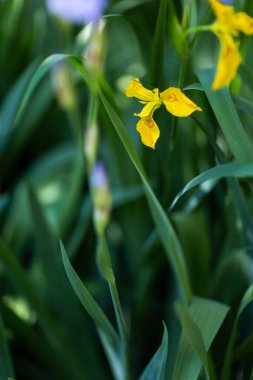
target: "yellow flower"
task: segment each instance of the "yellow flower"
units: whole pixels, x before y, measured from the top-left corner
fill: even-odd
[[[228,85],[235,75],[236,75],[237,69],[241,62],[241,58],[238,47],[239,47],[239,43],[233,38],[238,36],[239,32],[242,32],[248,35],[253,34],[253,19],[244,12],[235,12],[232,6],[223,4],[216,0],[209,0],[212,8],[217,19],[216,20],[211,27],[211,29],[219,39],[221,47],[221,51],[219,56],[216,75],[212,85],[212,89],[216,90],[224,86]]]
[[[197,110],[201,111],[203,110],[199,107],[187,97],[185,96],[179,88],[171,87],[160,93],[158,88],[151,90],[146,89],[140,82],[139,78],[135,78],[128,85],[125,92],[127,97],[136,97],[144,106],[140,113],[134,115],[141,118],[137,124],[137,130],[140,134],[141,138],[143,144],[154,149],[156,142],[160,135],[159,129],[153,118],[153,112],[163,104],[164,104],[168,112],[177,117],[184,117],[188,116],[193,112]]]

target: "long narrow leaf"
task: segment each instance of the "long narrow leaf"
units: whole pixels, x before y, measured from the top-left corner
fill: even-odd
[[[116,351],[119,347],[119,340],[117,335],[113,327],[104,313],[80,279],[75,271],[71,265],[64,247],[62,243],[60,245],[61,249],[62,257],[67,276],[73,289],[83,306],[91,317],[102,331],[107,339],[107,343]]]
[[[188,310],[178,303],[176,303],[175,307],[182,326],[183,332],[193,350],[199,358],[200,359],[202,364],[206,371],[206,373],[209,373],[208,366],[208,359],[206,349],[204,343],[203,337],[200,330],[191,317]]]
[[[253,116],[253,104],[252,102],[237,95],[232,95],[232,98],[234,103],[237,108],[243,111],[248,114],[248,115]]]
[[[174,230],[171,224],[149,184],[145,173],[138,156],[127,131],[122,122],[104,95],[100,90],[99,94],[106,110],[114,126],[138,173],[139,174],[143,184],[145,193],[149,204],[152,215],[157,227],[162,243],[173,268],[182,294],[186,302],[189,301],[191,297],[191,291],[185,262],[180,243]]]
[[[8,94],[5,99],[1,107],[0,112],[0,122],[1,128],[0,135],[2,140],[4,136],[8,135],[11,130],[12,125],[15,117],[16,111],[22,98],[24,92],[35,69],[36,63],[33,62],[22,74],[18,80]]]
[[[14,377],[14,370],[8,345],[4,329],[4,325],[2,319],[1,312],[0,314],[0,353],[1,351],[0,358],[0,378],[3,379],[8,378],[6,377],[10,376]]]
[[[80,64],[81,66],[80,62],[81,58],[79,57],[74,57],[70,55],[66,54],[55,54],[46,58],[40,65],[35,72],[25,92],[21,102],[14,121],[14,125],[15,125],[19,122],[20,118],[28,104],[29,101],[33,93],[33,92],[39,83],[43,78],[50,70],[53,66],[61,62],[62,61],[67,60],[71,61],[72,58],[75,58],[74,61],[76,65]]]
[[[172,209],[178,201],[186,192],[195,187],[207,181],[216,181],[223,178],[236,177],[240,178],[249,177],[253,177],[253,164],[243,164],[235,163],[237,164],[230,163],[232,164],[226,164],[217,166],[206,171],[202,173],[187,183],[183,188],[176,196],[171,204],[170,209]]]
[[[208,351],[228,312],[229,308],[228,306],[217,302],[200,298],[193,298],[188,310],[190,318],[192,319],[200,331],[205,345],[206,353]],[[182,333],[175,362],[172,380],[197,380],[202,367],[201,361],[193,350],[188,338]]]
[[[186,59],[189,53],[189,48],[186,36],[184,32],[181,24],[178,18],[178,16],[176,10],[174,1],[170,0],[168,0],[168,10],[169,8],[168,17],[168,25],[169,35],[171,39],[172,43],[180,56],[182,59]]]
[[[217,91],[213,91],[211,88],[214,73],[212,69],[207,69],[198,71],[197,74],[215,115],[232,153],[239,162],[253,162],[253,149],[245,132],[235,108],[230,94],[227,88],[223,88]]]
[[[165,380],[166,378],[166,369],[168,350],[168,335],[166,326],[164,324],[164,331],[162,341],[160,346],[154,355],[151,359],[141,376],[139,380]]]
[[[160,3],[155,32],[152,48],[152,53],[151,66],[149,76],[149,82],[154,86],[160,87],[162,83],[161,78],[163,71],[164,52],[165,48],[165,37],[167,21],[167,8],[168,0],[161,0]]]
[[[122,0],[113,5],[112,6],[109,10],[110,11],[114,13],[122,13],[131,9],[135,7],[137,7],[148,2],[154,1],[156,0]]]
[[[232,364],[234,346],[236,338],[237,328],[240,316],[245,309],[253,300],[253,285],[251,285],[247,290],[243,297],[238,310],[233,326],[227,347],[226,356],[225,356],[223,368],[221,378],[223,380],[228,380],[230,379],[231,371],[231,362]]]
[[[23,269],[21,267],[15,257],[10,250],[8,246],[4,242],[0,240],[0,259],[11,282],[18,291],[24,295],[31,305],[33,309],[37,312],[40,323],[47,333],[52,329],[52,331],[57,331],[55,324],[48,312],[47,308],[43,301]],[[56,338],[51,334],[53,339]]]

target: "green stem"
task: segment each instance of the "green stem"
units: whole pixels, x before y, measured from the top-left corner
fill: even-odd
[[[66,194],[65,199],[62,205],[59,217],[59,226],[62,237],[68,232],[70,227],[73,221],[70,215],[74,214],[71,211],[77,207],[78,207],[81,197],[82,189],[84,178],[85,171],[84,162],[83,143],[82,128],[79,115],[77,105],[68,110],[67,114],[68,116],[69,122],[73,131],[74,138],[76,143],[77,149],[75,160],[73,164],[73,170],[71,176],[71,186],[69,190]]]
[[[211,24],[210,26],[209,24],[210,30],[206,24],[210,18],[211,10],[209,6],[208,9],[203,18],[202,17],[201,25],[199,27],[203,28],[202,29],[196,32],[190,43],[190,49],[191,51],[199,35],[199,32],[203,31],[207,31],[211,30]],[[187,34],[193,32],[195,31],[193,29],[197,27],[192,27],[191,29],[190,27],[186,33]]]
[[[128,338],[128,334],[125,320],[120,300],[119,295],[115,279],[114,281],[108,282],[109,284],[110,291],[114,308],[116,318],[119,332],[120,334],[122,346],[122,357],[124,372],[124,380],[130,380],[129,361],[129,355]],[[106,238],[103,233],[100,237],[101,242],[108,265],[112,271],[112,265],[108,246]]]
[[[189,23],[190,7],[190,0],[186,0],[184,7],[184,9],[182,21],[182,29],[185,30],[187,29]]]
[[[210,25],[203,25],[192,27],[188,29],[185,31],[186,35],[190,34],[191,33],[198,33],[204,31],[211,31],[212,29],[212,24]]]
[[[174,116],[173,115],[171,124],[170,139],[170,154],[173,154],[175,145],[176,143],[177,138],[177,134],[178,118]]]
[[[174,149],[174,147],[176,143],[177,136],[177,132],[178,118],[174,116],[173,116],[172,120],[170,138],[170,153],[172,153]],[[183,59],[182,59],[180,67],[178,83],[178,87],[183,89],[186,74],[187,62],[187,58]]]
[[[77,105],[73,106],[68,112],[68,117],[70,125],[73,131],[74,137],[78,147],[83,156],[83,137],[82,126],[80,120],[80,118]]]
[[[187,56],[186,58],[181,61],[181,64],[179,74],[178,86],[181,90],[183,88],[185,79],[187,66],[188,58]]]
[[[98,98],[96,93],[90,92],[89,102],[88,109],[87,126],[85,132],[85,139],[88,139],[87,134],[91,135],[90,136],[91,141],[85,141],[85,155],[87,166],[88,175],[91,175],[92,169],[97,157],[97,149],[99,141],[99,131],[97,122],[98,118]],[[87,143],[90,146],[86,146]]]
[[[173,169],[174,152],[177,139],[178,131],[178,117],[172,116],[169,145],[169,150],[168,167]],[[164,177],[166,178],[164,190],[164,201],[167,201],[168,198],[170,193],[170,186],[172,182],[173,172],[173,170],[169,169],[168,171],[167,168]],[[178,88],[183,88],[185,79],[187,64],[188,60],[187,57],[184,59],[182,59],[180,67],[178,83]]]

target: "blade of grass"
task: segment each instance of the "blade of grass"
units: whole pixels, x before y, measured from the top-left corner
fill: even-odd
[[[39,83],[42,79],[50,70],[53,66],[59,63],[64,60],[70,61],[73,65],[82,67],[82,57],[75,57],[71,55],[65,54],[53,54],[45,59],[40,65],[35,72],[25,92],[19,107],[14,121],[14,127],[18,124],[23,113],[28,104],[33,92]],[[82,69],[82,76],[86,75],[85,71]],[[87,83],[88,82],[86,77],[85,79]]]
[[[169,8],[168,17],[168,27],[169,35],[173,44],[179,55],[182,59],[182,62],[186,60],[189,54],[189,48],[186,36],[180,23],[177,15],[174,2],[170,0],[168,2],[168,10]]]
[[[135,7],[139,6],[148,2],[154,1],[156,0],[122,0],[113,5],[112,6],[109,10],[109,12],[114,13],[122,13],[131,9]]]
[[[180,320],[183,332],[191,347],[195,353],[199,358],[207,374],[209,375],[208,361],[207,352],[205,347],[203,338],[202,333],[189,314],[188,310],[178,303],[176,303],[175,306],[176,312]]]
[[[40,258],[47,282],[51,299],[59,313],[71,323],[73,319],[74,314],[76,318],[78,314],[76,309],[78,305],[72,291],[63,269],[60,254],[59,256],[58,242],[57,238],[53,235],[47,222],[44,216],[42,208],[32,187],[28,185],[27,187],[29,203],[30,204],[31,214],[34,225],[34,231],[37,241],[39,258]],[[54,283],[57,277],[57,285]]]
[[[75,271],[71,265],[64,247],[62,243],[60,243],[62,258],[65,270],[71,285],[75,293],[83,306],[87,312],[95,322],[99,328],[100,328],[107,339],[107,343],[110,345],[113,350],[117,352],[119,345],[119,340],[118,336],[110,322],[100,307],[94,299],[88,290],[82,282]]]
[[[74,294],[63,267],[57,239],[52,233],[44,216],[43,211],[32,188],[28,186],[28,192],[30,204],[38,245],[38,251],[47,282],[48,286],[47,290],[50,295],[50,300],[68,328],[67,331],[70,337],[79,334],[79,339],[75,340],[73,345],[74,349],[72,356],[82,364],[84,372],[88,373],[97,370],[91,368],[93,364],[92,357],[97,354],[93,346],[83,351],[79,358],[79,354],[86,342],[92,341],[93,337],[89,330],[80,332],[79,326],[85,326],[85,317],[80,307],[79,303]],[[86,360],[83,364],[83,359],[84,353]],[[69,347],[68,349],[70,357],[71,347]],[[75,322],[73,325],[73,319]]]
[[[164,323],[164,331],[162,341],[160,346],[150,361],[140,377],[139,380],[165,380],[166,378],[166,369],[168,350],[168,335],[166,327]]]
[[[214,167],[208,170],[203,172],[199,175],[187,183],[183,188],[176,196],[173,201],[170,207],[170,211],[174,207],[180,198],[188,191],[196,186],[200,185],[207,181],[212,181],[210,182],[216,181],[223,178],[236,177],[240,178],[253,177],[253,164],[248,164],[232,163],[230,164],[225,164]]]
[[[124,379],[124,369],[121,362],[119,354],[120,348],[120,342],[119,337],[107,317],[102,310],[78,276],[74,269],[71,265],[68,257],[62,242],[60,242],[60,246],[62,255],[63,262],[66,273],[74,292],[81,303],[87,312],[96,324],[99,336],[102,344],[106,353],[112,369],[112,371],[115,375],[115,378],[120,380]]]
[[[145,173],[141,163],[134,147],[127,131],[122,122],[104,95],[100,90],[99,94],[110,119],[116,130],[136,169],[139,174],[143,184],[145,193],[150,207],[151,212],[159,233],[160,237],[169,260],[174,270],[182,296],[187,303],[191,298],[191,291],[186,266],[180,243],[174,230],[171,224],[149,184]]]
[[[188,308],[188,312],[190,317],[194,322],[200,331],[202,335],[206,351],[208,351],[228,312],[229,308],[228,306],[217,302],[205,299],[194,297]],[[172,380],[197,380],[201,370],[202,364],[198,356],[195,354],[189,341],[183,332],[181,336],[174,367]]]
[[[50,326],[54,326],[54,322],[53,322],[51,317],[48,313],[47,308],[43,301],[39,296],[36,291],[33,285],[30,281],[25,272],[21,267],[15,257],[4,242],[0,240],[0,259],[5,268],[6,272],[16,289],[22,293],[30,303],[34,310],[38,313],[38,317],[40,321],[42,326],[45,330],[45,331],[49,332]]]
[[[8,328],[12,330],[15,334],[16,339],[23,342],[25,348],[27,352],[31,352],[33,356],[37,360],[41,361],[43,366],[50,369],[57,380],[68,380],[73,377],[73,365],[72,367],[68,361],[63,367],[62,358],[59,354],[58,350],[54,348],[49,344],[46,336],[31,325],[22,320],[16,315],[8,308],[3,305],[2,311],[4,320],[6,320],[8,324]],[[47,355],[44,355],[46,351]]]
[[[152,47],[151,61],[151,65],[149,73],[149,77],[148,79],[149,83],[156,87],[161,87],[162,83],[163,67],[164,57],[165,43],[165,39],[167,20],[167,12],[168,12],[167,8],[168,0],[161,0],[160,3],[155,32]]]
[[[39,322],[43,330],[53,344],[58,343],[58,334],[62,334],[49,313],[46,305],[40,297],[30,280],[8,247],[4,242],[0,240],[0,259],[3,265],[10,280],[18,292],[22,293],[29,302],[31,306],[37,314]]]
[[[245,236],[251,246],[253,239],[253,225],[247,203],[244,195],[237,179],[232,177],[228,177],[227,182],[229,186],[233,199],[236,210],[243,226],[243,230],[245,231]],[[206,135],[208,139],[209,143],[213,150],[216,156],[219,163],[223,165],[229,163],[228,159],[221,149],[217,143],[214,135],[215,131],[210,131],[209,128],[205,128],[200,121],[193,116],[193,118],[196,123]]]
[[[7,141],[10,132],[12,128],[16,113],[24,92],[28,85],[30,79],[31,79],[32,75],[35,70],[35,66],[38,64],[34,62],[27,67],[18,80],[8,93],[1,107],[0,112],[0,123],[1,127],[0,136],[0,150],[2,151]]]
[[[101,91],[99,91],[99,95],[112,122],[124,145],[135,167],[141,178],[153,217],[159,230],[160,236],[169,259],[170,260],[178,281],[180,290],[185,301],[189,301],[191,298],[191,292],[185,261],[179,241],[172,226],[160,204],[147,181],[146,175],[126,129],[116,113],[110,103]],[[81,75],[86,83],[89,83],[89,77],[83,66],[82,58],[63,54],[56,54],[45,59],[36,71],[28,87],[18,111],[15,121],[16,124],[24,111],[33,92],[39,82],[53,65],[63,60],[68,60],[77,70]],[[94,89],[91,82],[90,87]]]
[[[252,102],[237,95],[232,95],[232,98],[235,106],[239,109],[243,111],[248,114],[248,115],[253,116],[253,104]]]
[[[102,276],[108,283],[111,295],[112,302],[114,307],[115,316],[117,321],[118,330],[120,335],[121,341],[121,353],[122,363],[124,370],[124,376],[122,380],[128,380],[132,377],[130,376],[129,359],[129,338],[126,324],[122,308],[118,291],[114,274],[111,261],[109,249],[104,233],[99,236],[98,234],[97,255],[97,265],[100,272]]]
[[[4,329],[4,325],[2,319],[1,312],[0,315],[0,353],[1,351],[0,360],[0,379],[4,379],[10,376],[14,378],[14,370],[12,361],[5,333]]]
[[[233,355],[234,351],[234,347],[236,339],[238,322],[241,315],[244,310],[253,300],[253,285],[251,285],[247,290],[243,297],[238,310],[232,329],[227,347],[226,354],[224,361],[224,363],[221,376],[221,380],[229,380],[231,377]]]
[[[235,108],[230,94],[227,88],[223,88],[217,91],[213,91],[211,88],[214,71],[211,69],[206,69],[197,71],[198,77],[208,99],[211,106],[222,131],[231,150],[236,159],[240,162],[253,162],[253,149],[245,132]]]

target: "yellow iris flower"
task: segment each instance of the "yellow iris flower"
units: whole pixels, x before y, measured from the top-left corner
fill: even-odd
[[[216,0],[209,0],[210,3],[216,17],[216,21],[212,24],[211,29],[220,41],[221,49],[218,62],[216,75],[212,85],[212,89],[216,90],[229,84],[236,74],[237,69],[241,62],[241,58],[238,47],[239,47],[239,43],[233,37],[237,37],[239,32],[242,32],[248,35],[253,34],[253,18],[243,12],[234,12],[233,6],[223,4]]]
[[[125,92],[127,97],[136,97],[144,106],[140,113],[134,115],[141,118],[137,124],[137,130],[140,134],[142,143],[145,145],[154,149],[156,142],[160,135],[160,131],[156,123],[153,118],[153,112],[163,104],[164,104],[168,112],[177,117],[186,117],[197,110],[201,111],[203,110],[199,107],[187,97],[185,96],[179,88],[171,87],[160,93],[158,88],[151,90],[146,89],[140,82],[139,78],[135,78],[128,85]]]

